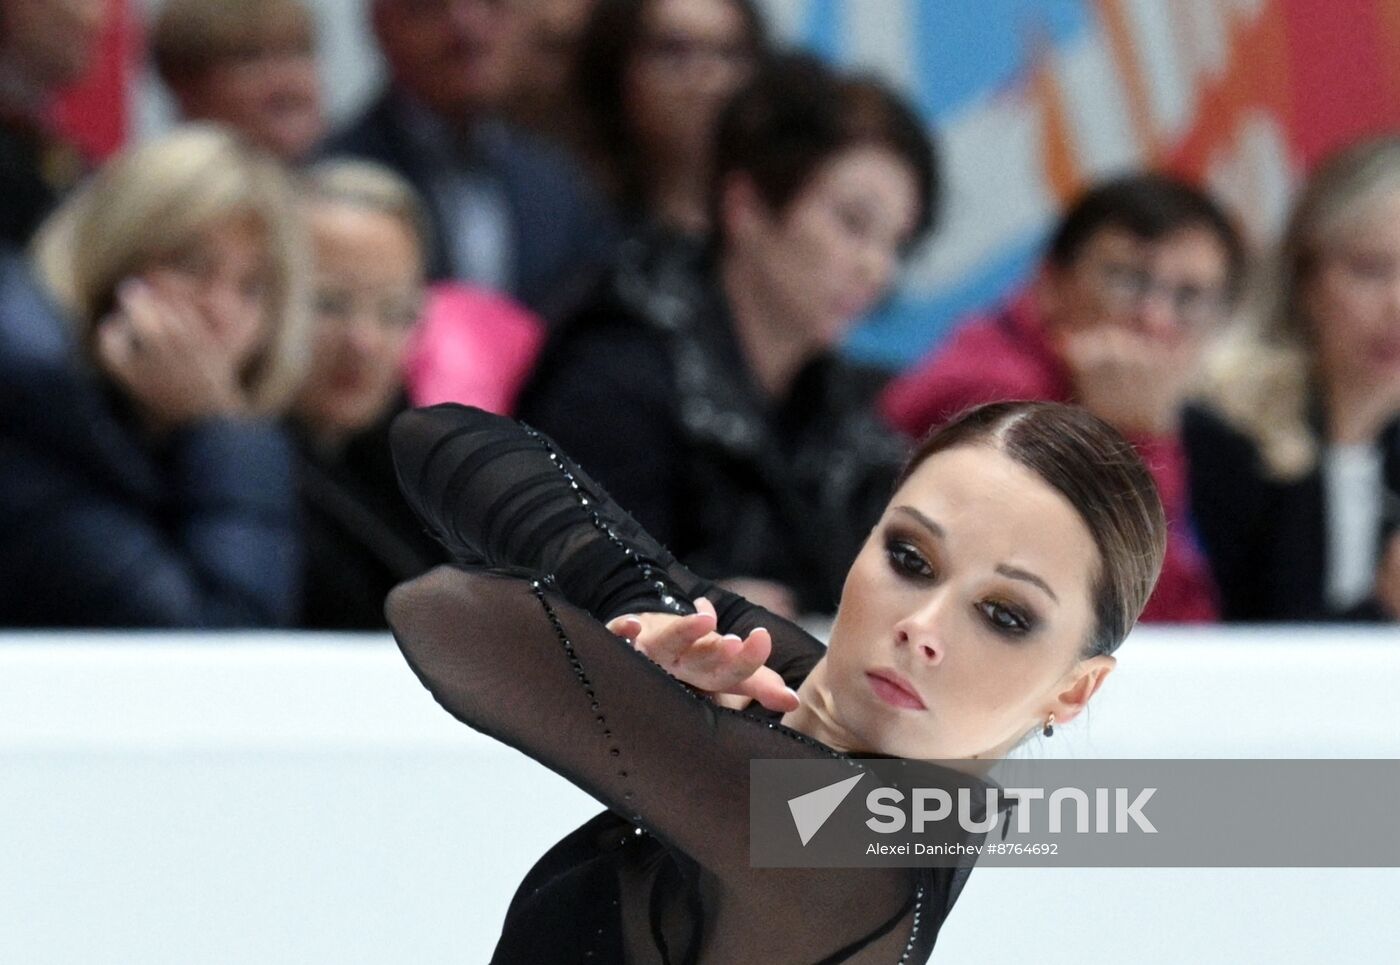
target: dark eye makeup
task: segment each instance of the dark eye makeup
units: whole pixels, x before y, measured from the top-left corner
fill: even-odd
[[[931,564],[909,541],[890,536],[886,541],[886,556],[893,570],[899,575],[919,579],[930,579],[934,576]]]
[[[991,600],[977,604],[978,608],[983,614],[988,622],[997,632],[1013,636],[1023,636],[1030,633],[1034,626],[1033,620],[1018,608],[1009,604]]]
[[[887,561],[892,571],[901,578],[912,582],[929,583],[935,580],[936,574],[932,564],[910,538],[891,533],[885,537],[885,552]],[[1037,621],[1034,615],[1020,606],[995,598],[978,601],[975,606],[991,630],[1005,637],[1024,637],[1036,629]]]

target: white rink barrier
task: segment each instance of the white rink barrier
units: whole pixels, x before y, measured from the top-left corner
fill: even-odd
[[[386,637],[261,634],[54,634],[0,635],[0,962],[9,965],[201,965],[205,963],[435,965],[487,962],[514,886],[547,846],[598,810],[596,802],[526,758],[461,726],[433,703]],[[1400,961],[1400,870],[979,869],[972,877],[940,940],[934,961],[1049,965]],[[1400,757],[1400,630],[1286,628],[1249,630],[1140,630],[1121,650],[1119,667],[1087,716],[1028,749],[1031,754],[1109,757]]]

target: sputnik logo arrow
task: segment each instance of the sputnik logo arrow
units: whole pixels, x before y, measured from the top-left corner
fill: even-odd
[[[840,805],[865,774],[863,773],[788,800],[788,805],[803,846],[807,844]]]

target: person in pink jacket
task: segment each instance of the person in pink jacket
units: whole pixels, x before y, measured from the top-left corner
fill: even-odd
[[[1112,424],[1132,440],[1153,472],[1169,519],[1170,539],[1162,576],[1142,618],[1146,621],[1203,622],[1217,618],[1216,594],[1206,562],[1191,534],[1186,460],[1179,433],[1179,415],[1198,372],[1206,337],[1227,318],[1242,288],[1246,256],[1239,234],[1219,205],[1200,190],[1160,174],[1134,174],[1101,183],[1086,192],[1057,225],[1036,280],[994,314],[965,322],[924,361],[891,383],[880,400],[885,418],[904,432],[918,437],[966,407],[986,402],[1021,399],[1078,403]]]

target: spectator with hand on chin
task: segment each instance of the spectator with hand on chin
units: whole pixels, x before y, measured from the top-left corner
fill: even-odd
[[[1225,322],[1241,290],[1245,268],[1245,247],[1228,217],[1208,195],[1167,176],[1140,173],[1108,181],[1090,189],[1058,223],[1035,284],[996,314],[961,325],[928,359],[890,385],[882,397],[883,412],[895,426],[916,438],[971,404],[1020,399],[1079,403],[1131,439],[1155,476],[1170,523],[1170,537],[1161,579],[1142,616],[1145,621],[1201,622],[1216,618],[1215,590],[1206,561],[1194,544],[1190,524],[1187,464],[1180,427],[1184,407],[1200,376],[1207,342]]]
[[[0,569],[8,581],[0,602],[0,623],[11,625],[245,627],[287,624],[295,617],[299,560],[291,445],[276,423],[302,376],[306,333],[304,246],[290,187],[279,165],[218,128],[192,126],[119,155],[45,223],[34,245],[38,290],[7,283],[0,317]]]

